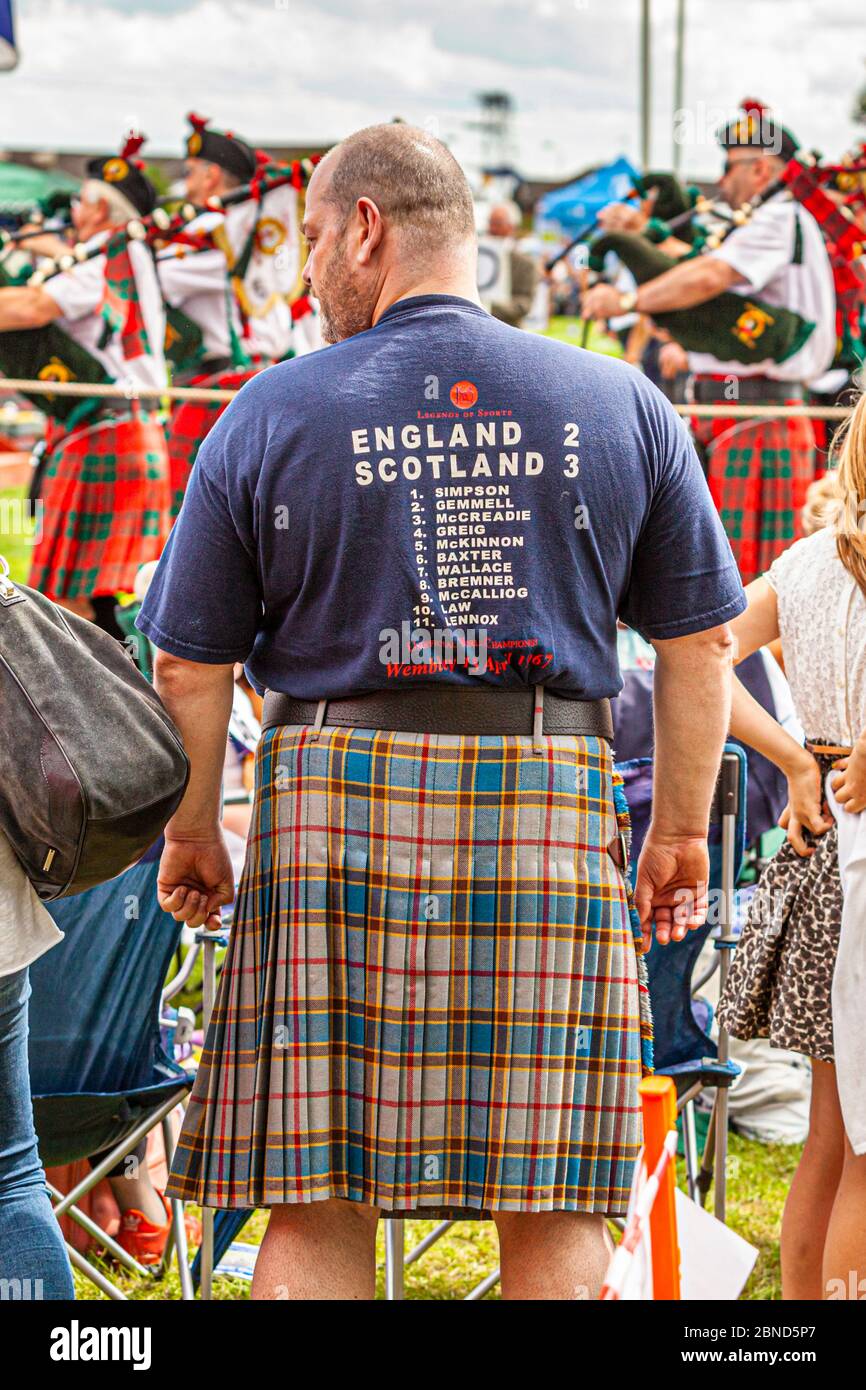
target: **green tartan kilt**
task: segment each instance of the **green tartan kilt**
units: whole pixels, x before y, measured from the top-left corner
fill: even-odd
[[[708,484],[725,529],[744,585],[753,581],[768,569],[774,559],[802,535],[801,513],[808,487],[823,468],[819,468],[813,425],[809,419],[800,417],[753,420],[721,419],[699,419],[691,421],[696,444],[704,455]]]
[[[157,417],[141,410],[122,418],[110,417],[60,436],[52,443],[43,475],[37,517],[36,541],[32,555],[29,584],[54,600],[105,595],[132,591],[139,566],[160,556],[171,526],[167,452],[163,427]]]

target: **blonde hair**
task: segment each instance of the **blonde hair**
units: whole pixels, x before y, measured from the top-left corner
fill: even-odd
[[[835,519],[837,551],[842,563],[856,581],[866,598],[866,395],[861,395],[851,415],[833,443],[833,456],[839,461],[834,473],[838,500],[838,513]]]
[[[839,512],[841,501],[836,469],[832,468],[808,486],[804,504],[801,511],[801,523],[804,535],[808,536],[835,523]]]

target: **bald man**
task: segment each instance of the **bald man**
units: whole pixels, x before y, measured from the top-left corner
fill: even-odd
[[[321,162],[306,193],[307,282],[320,302],[327,349],[268,370],[244,388],[203,444],[185,501],[138,622],[157,645],[156,686],[183,735],[192,766],[187,795],[167,830],[158,883],[161,905],[190,926],[215,925],[232,894],[231,868],[219,827],[220,777],[236,659],[266,695],[252,828],[220,990],[168,1191],[211,1206],[272,1208],[252,1290],[257,1299],[372,1299],[379,1213],[494,1217],[500,1237],[503,1296],[510,1299],[595,1298],[610,1258],[603,1216],[625,1212],[639,1141],[638,1083],[650,1056],[641,946],[680,938],[705,915],[708,810],[728,719],[731,645],[726,622],[744,607],[742,589],[696,457],[669,403],[633,369],[499,323],[477,303],[473,201],[463,173],[446,148],[424,131],[392,124],[358,131]],[[609,700],[621,686],[615,647],[618,615],[655,644],[657,799],[639,865],[634,906],[626,878],[627,814],[613,767]]]
[[[531,310],[539,277],[538,266],[531,256],[511,245],[509,252],[510,276],[510,294],[507,300],[496,301],[489,306],[493,315],[504,322],[516,326],[521,326]],[[514,209],[506,203],[492,207],[488,221],[488,232],[490,236],[506,239],[512,243],[519,226]]]

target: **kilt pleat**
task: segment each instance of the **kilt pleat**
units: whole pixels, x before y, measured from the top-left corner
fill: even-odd
[[[342,1197],[396,1212],[466,1214],[498,1209],[624,1212],[639,1142],[638,1084],[648,1041],[647,996],[625,879],[605,849],[623,823],[608,744],[595,738],[546,738],[544,755],[534,757],[530,738],[447,737],[326,728],[315,741],[306,727],[266,731],[258,750],[256,804],[226,963],[204,1052],[174,1161],[168,1192],[216,1207],[260,1206]]]

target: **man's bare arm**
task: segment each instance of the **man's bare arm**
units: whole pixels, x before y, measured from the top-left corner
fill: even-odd
[[[233,691],[233,664],[212,665],[188,661],[157,651],[154,686],[181,735],[190,763],[190,777],[184,798],[165,830],[166,845],[160,864],[158,895],[163,909],[193,927],[219,925],[219,907],[233,899],[233,884],[231,866],[220,825],[221,785]]]
[[[657,655],[654,678],[655,776],[652,824],[655,832],[678,839],[707,835],[709,811],[725,738],[729,727],[734,643],[728,624],[676,639],[652,641]]]
[[[651,315],[656,312],[690,307],[704,302],[739,283],[743,283],[743,277],[725,261],[708,254],[687,260],[639,286],[636,309]]]
[[[60,316],[61,310],[53,297],[40,287],[8,287],[0,290],[0,331],[7,331],[39,327],[44,326]]]
[[[659,944],[682,939],[688,930],[701,926],[707,912],[709,867],[706,840],[711,802],[730,714],[733,639],[726,624],[688,637],[653,641],[657,656],[654,678],[654,712],[655,734],[653,814],[637,867],[635,903],[641,923],[645,950],[649,947],[653,924]]]
[[[738,283],[745,283],[742,276],[724,261],[707,254],[687,260],[639,286],[632,310],[651,315],[667,311],[689,308],[709,300]],[[604,282],[591,287],[582,298],[581,310],[583,317],[590,319],[606,319],[623,312],[620,292],[614,287]]]

